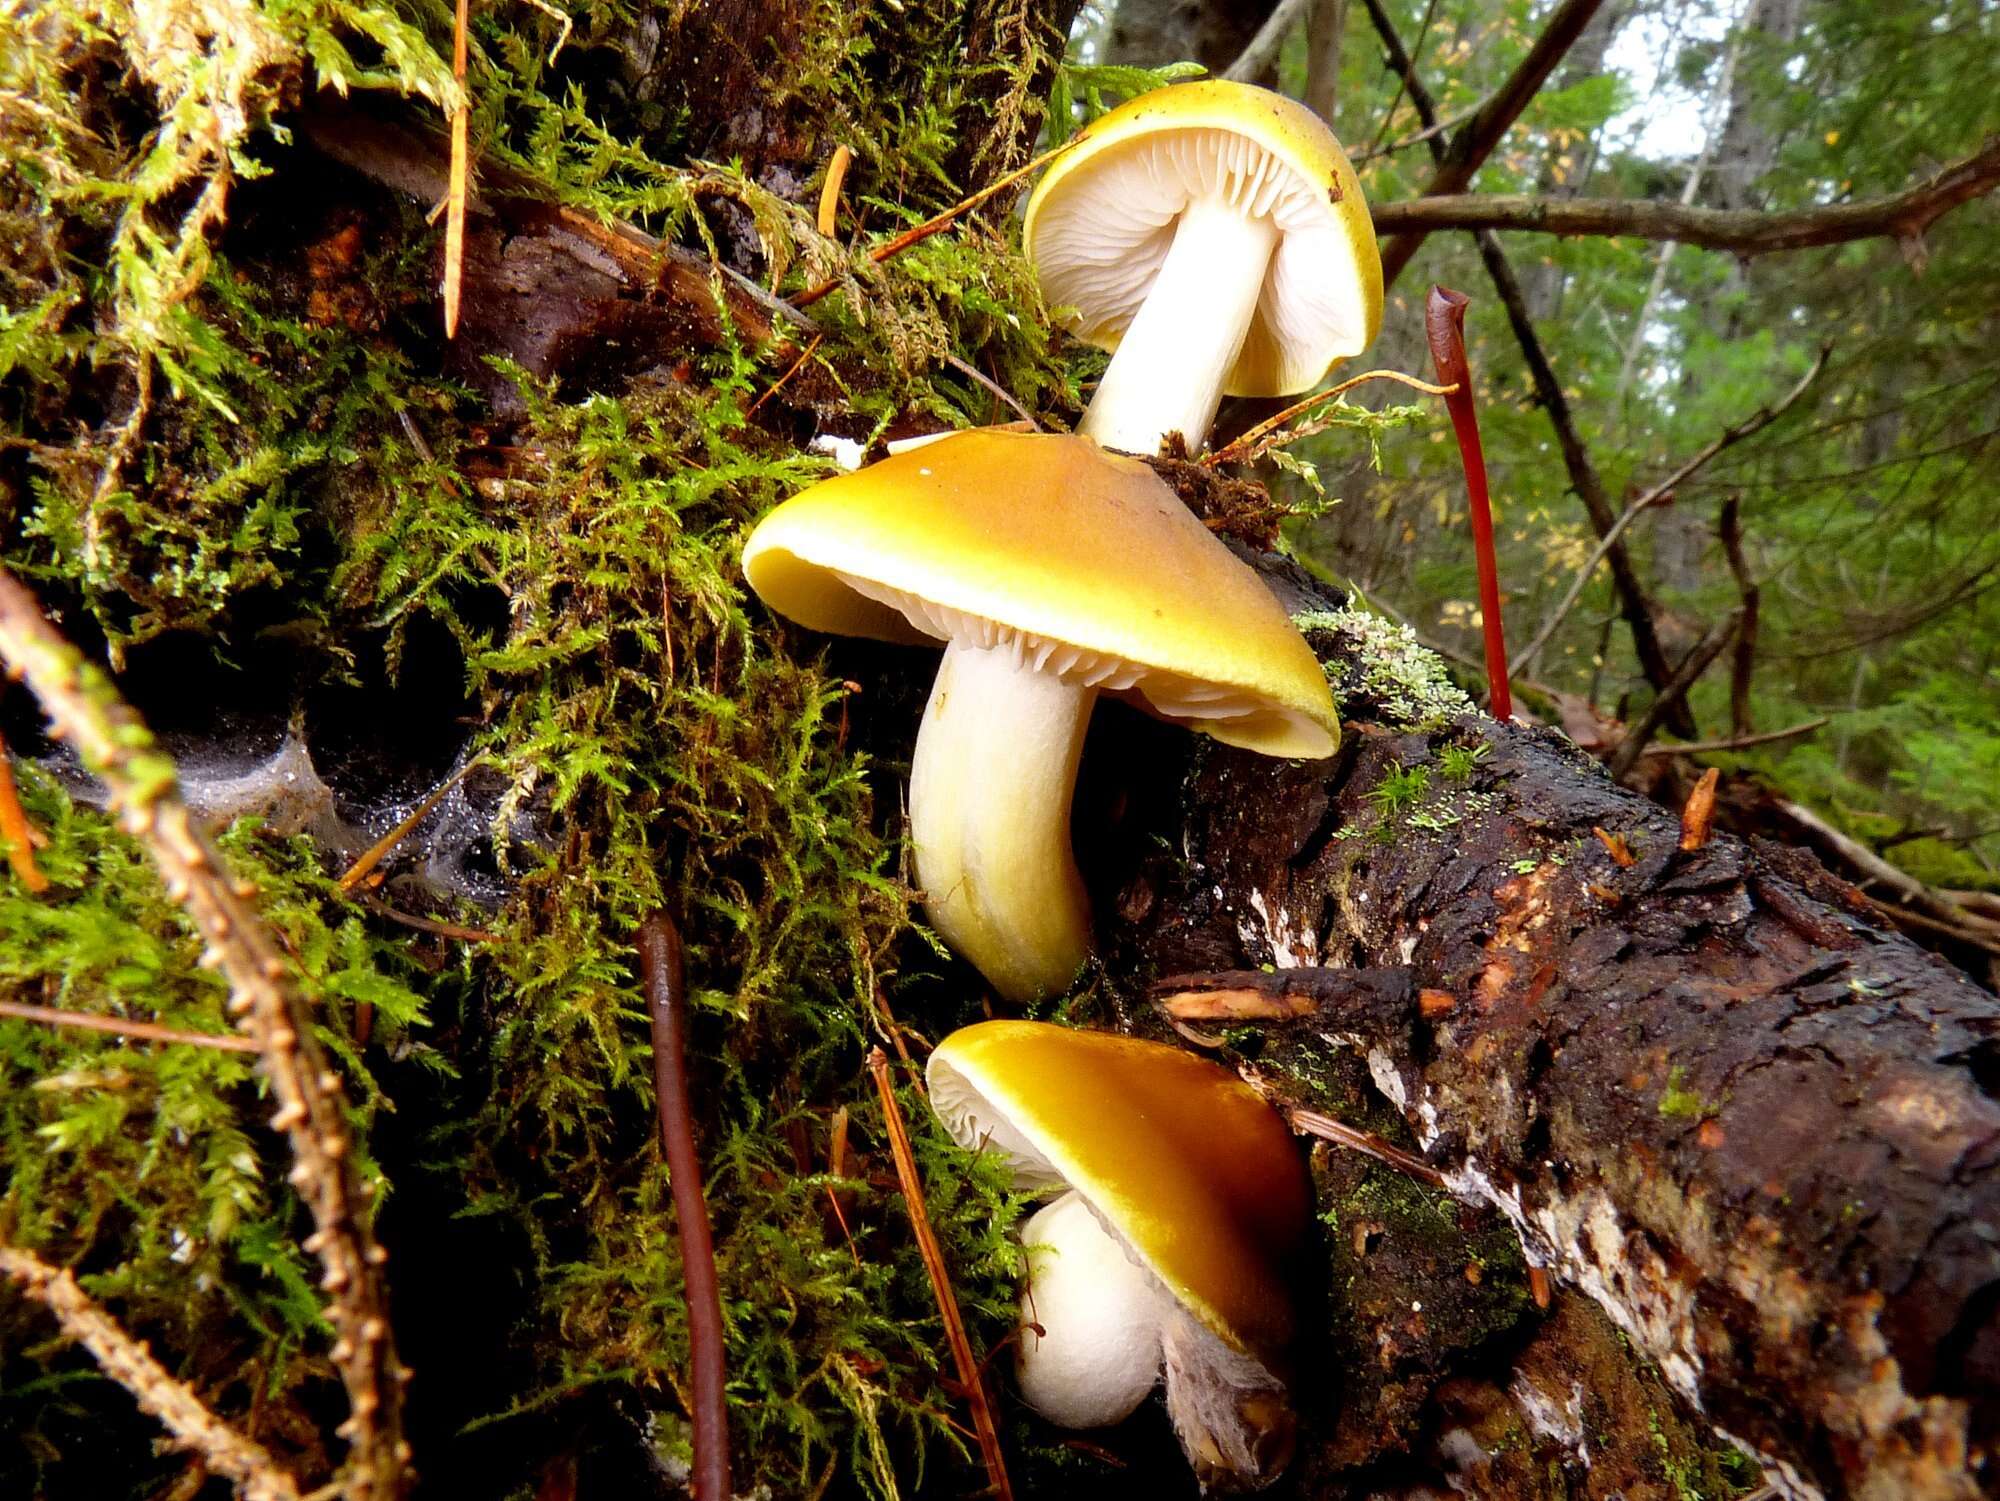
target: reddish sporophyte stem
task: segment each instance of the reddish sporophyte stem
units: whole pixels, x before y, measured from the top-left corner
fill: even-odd
[[[1469,300],[1464,294],[1434,285],[1427,300],[1426,329],[1439,383],[1454,388],[1444,398],[1454,426],[1468,488],[1471,527],[1474,540],[1489,689],[1489,711],[1503,722],[1513,717],[1488,485],[1464,342],[1463,321]]]
[[[683,946],[678,929],[664,912],[655,912],[638,928],[637,945],[652,1031],[659,1128],[668,1166],[683,1257],[690,1342],[690,1381],[693,1435],[693,1494],[696,1501],[728,1501],[732,1494],[725,1398],[724,1334],[712,1238],[691,1122],[685,1044],[688,1013]]]

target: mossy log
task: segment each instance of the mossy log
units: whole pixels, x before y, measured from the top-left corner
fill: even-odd
[[[1113,963],[1201,1029],[1232,1018],[1256,1029],[1215,1037],[1287,1103],[1325,1110],[1351,1101],[1351,1087],[1300,1061],[1349,1053],[1461,1200],[1498,1211],[1536,1263],[1594,1300],[1695,1411],[1761,1458],[1780,1494],[1953,1499],[1996,1493],[2000,1428],[2000,1004],[1948,965],[1874,923],[1863,900],[1804,853],[1761,840],[1685,837],[1675,815],[1622,789],[1557,733],[1465,717],[1416,723],[1383,692],[1379,649],[1332,618],[1315,639],[1348,680],[1353,735],[1330,764],[1284,764],[1221,749],[1196,758],[1149,854],[1109,881]]]

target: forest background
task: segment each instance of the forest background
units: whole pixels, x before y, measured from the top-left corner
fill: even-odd
[[[1368,363],[1426,376],[1421,289],[1460,287],[1494,483],[1511,635],[1522,702],[1668,805],[1714,763],[1738,829],[1808,841],[1920,937],[1990,988],[2000,937],[1996,432],[2000,434],[2000,279],[1992,274],[2000,18],[1991,5],[1762,0],[1719,6],[1369,0],[1091,6],[930,3],[473,8],[461,86],[449,7],[423,0],[62,0],[0,6],[0,477],[7,565],[156,729],[244,877],[348,1097],[336,1119],[278,1131],[249,1055],[0,1019],[0,1249],[65,1267],[219,1417],[264,1445],[249,1472],[355,1487],[409,1435],[422,1474],[466,1496],[674,1493],[689,1450],[679,1255],[653,1142],[649,1041],[630,933],[661,905],[686,927],[741,1474],[781,1495],[963,1493],[983,1484],[861,1060],[869,1045],[920,1047],[983,1010],[977,985],[914,926],[895,808],[921,686],[907,657],[786,630],[746,600],[734,559],[749,523],[832,464],[806,444],[1074,411],[1102,360],[1055,335],[1001,214],[974,215],[874,266],[866,252],[1176,63],[1239,71],[1306,99],[1335,123],[1387,224],[1473,144],[1472,194],[1414,248]],[[1597,1466],[1538,1460],[1494,1494],[1743,1495],[1764,1477],[1687,1415],[1583,1300],[1561,1293],[1543,1325],[1509,1230],[1385,1170],[1315,1162],[1331,1251],[1329,1368],[1362,1369],[1382,1351],[1357,1287],[1377,1237],[1446,1268],[1464,1338],[1414,1340],[1376,1388],[1328,1383],[1305,1482],[1326,1494],[1429,1483],[1428,1432],[1466,1420],[1450,1377],[1522,1355],[1542,1329],[1623,1403],[1593,1434]],[[233,1013],[181,901],[15,688],[0,710],[40,849],[0,887],[0,975],[9,1001],[220,1035]],[[1477,695],[1479,629],[1457,458],[1441,413],[1368,392],[1364,412],[1261,465],[1298,563],[1413,628]],[[0,1494],[195,1497],[230,1489],[222,1450],[179,1451],[53,1320],[26,1261],[0,1306]],[[940,1234],[980,1350],[1013,1327],[1017,1199],[933,1129],[907,1070],[900,1086]],[[1187,1485],[1157,1413],[1082,1448],[1003,1406],[1019,1487]],[[393,1305],[371,1308],[321,1263],[311,1198],[329,1181],[368,1191]],[[440,329],[444,121],[464,105],[477,166],[459,341]],[[1704,211],[1818,215],[1916,190],[1958,163],[1944,198],[1802,248]],[[1603,199],[1664,205],[1741,250],[1674,247],[1615,212],[1570,239],[1519,230],[1522,215]],[[720,85],[682,65],[730,22],[785,22]],[[1430,705],[1457,702],[1385,627],[1382,671]],[[1127,1020],[1120,977],[1100,972],[1052,1016]],[[327,1320],[381,1314],[397,1350],[359,1358]],[[830,237],[813,223],[836,143],[854,154]],[[1568,19],[1581,22],[1498,118],[1488,109]],[[772,303],[832,284],[801,339]],[[128,727],[128,806],[161,772]],[[1372,1130],[1403,1131],[1361,1078],[1349,1103]],[[1603,530],[1630,509],[1618,556],[1589,567]],[[400,1359],[418,1371],[406,1411],[388,1397]],[[391,1413],[342,1429],[359,1391]],[[103,724],[111,699],[87,684],[77,712]],[[1659,1114],[1702,1108],[1669,1077]]]

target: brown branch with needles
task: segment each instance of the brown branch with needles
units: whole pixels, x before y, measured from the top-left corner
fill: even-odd
[[[202,964],[220,970],[230,987],[229,1011],[254,1043],[277,1106],[270,1125],[286,1134],[295,1158],[289,1180],[308,1205],[316,1226],[303,1245],[323,1263],[321,1287],[330,1297],[326,1313],[337,1338],[330,1354],[347,1390],[350,1412],[337,1431],[351,1446],[339,1489],[347,1501],[396,1501],[410,1484],[409,1447],[402,1434],[403,1389],[409,1373],[396,1356],[389,1323],[384,1250],[374,1239],[366,1211],[375,1191],[355,1167],[343,1085],[315,1034],[316,1018],[254,908],[255,886],[231,877],[195,824],[180,793],[174,767],[107,677],[48,623],[31,594],[10,575],[0,571],[0,662],[12,676],[25,678],[48,718],[51,737],[70,741],[107,790],[106,804],[155,861],[169,894],[183,905],[204,942]]]
[[[28,1251],[0,1244],[0,1270],[27,1295],[50,1311],[66,1337],[86,1347],[107,1375],[132,1395],[141,1409],[164,1425],[175,1445],[198,1456],[209,1471],[234,1483],[247,1501],[301,1501],[296,1483],[264,1447],[217,1418],[188,1386],[178,1380],[81,1289],[68,1269],[53,1266]]]
[[[728,1501],[732,1494],[726,1400],[726,1347],[712,1235],[692,1123],[685,1043],[688,1018],[684,947],[678,928],[665,912],[655,912],[640,925],[636,940],[651,1029],[659,1132],[668,1169],[681,1247],[689,1332],[694,1501]]]
[[[981,1376],[981,1366],[974,1357],[938,1242],[928,1219],[923,1192],[903,1117],[894,1095],[888,1057],[880,1047],[872,1047],[866,1063],[880,1096],[889,1142],[914,1233],[939,1306],[947,1341],[971,1410],[977,1441],[988,1473],[990,1494],[1002,1501],[1012,1501],[1012,1493],[994,1419]]]

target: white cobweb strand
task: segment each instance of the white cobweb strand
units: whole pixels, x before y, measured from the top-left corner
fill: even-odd
[[[1124,335],[1078,430],[1108,447],[1146,455],[1156,454],[1169,433],[1181,432],[1191,453],[1204,446],[1229,374],[1249,332],[1280,231],[1270,217],[1251,215],[1223,196],[1194,198],[1180,216],[1171,246],[1145,299]]]
[[[1024,1327],[1016,1366],[1022,1395],[1043,1417],[1064,1428],[1081,1429],[1109,1426],[1130,1415],[1158,1382],[1162,1359],[1160,1328],[1169,1300],[1150,1273],[1135,1263],[1078,1194],[1071,1190],[1035,1214],[1023,1230],[1031,1271],[1022,1304],[1023,1323],[1041,1326],[1043,1335]]]
[[[990,647],[955,641],[947,645],[920,729],[912,760],[909,809],[916,870],[928,918],[946,943],[972,963],[1006,1000],[1023,1002],[1065,990],[1089,951],[1088,900],[1070,848],[1070,806],[1076,770],[1097,688],[1068,684],[1058,672],[1041,670],[1016,641]]]

